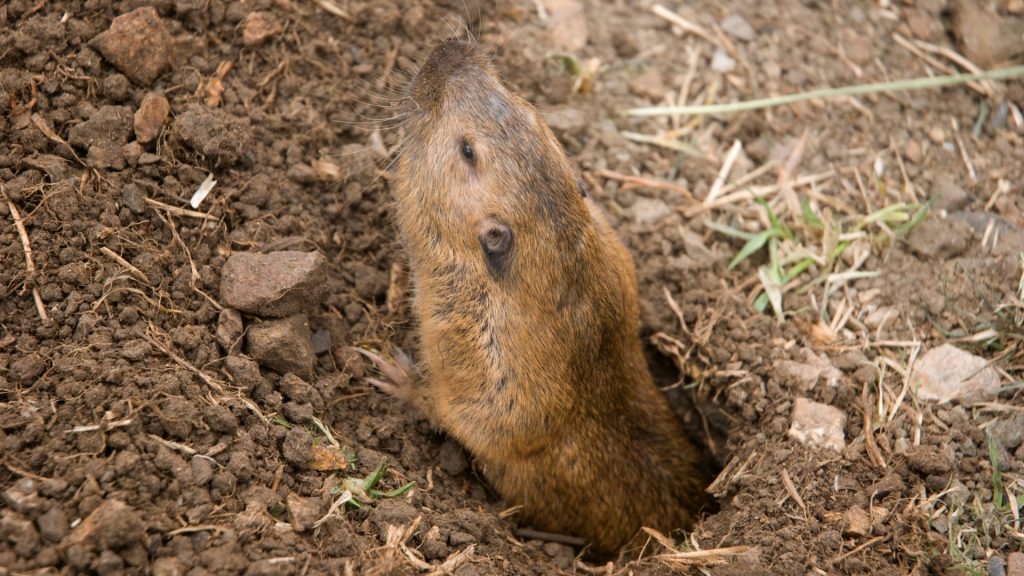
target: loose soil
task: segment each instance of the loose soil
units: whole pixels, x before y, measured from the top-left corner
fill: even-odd
[[[388,167],[402,128],[390,119],[404,80],[434,42],[468,27],[492,52],[508,84],[540,107],[636,258],[652,362],[679,412],[724,472],[715,486],[718,504],[680,545],[686,550],[746,546],[738,555],[691,560],[626,556],[607,568],[617,574],[938,574],[980,570],[1024,546],[1005,496],[993,502],[994,460],[1010,493],[1020,494],[1024,472],[1020,258],[1024,245],[1024,134],[1006,104],[1024,105],[1024,83],[1009,81],[991,98],[965,87],[801,104],[699,121],[688,136],[698,155],[632,142],[624,134],[664,131],[671,121],[619,117],[620,108],[661,103],[689,85],[689,100],[731,101],[831,86],[925,75],[936,68],[894,41],[894,34],[956,48],[952,2],[703,1],[685,3],[680,13],[711,30],[728,15],[743,15],[754,32],[714,35],[736,62],[727,74],[711,70],[714,48],[707,40],[675,31],[645,2],[586,2],[586,45],[569,47],[579,63],[600,62],[590,86],[579,92],[558,53],[579,36],[581,27],[540,21],[534,2],[455,0],[396,2],[13,0],[0,5],[0,245],[0,575],[61,573],[250,574],[368,573],[555,574],[603,571],[605,565],[575,563],[579,549],[517,537],[515,518],[474,470],[469,456],[415,413],[365,383],[374,371],[351,347],[416,349],[401,250],[391,221]],[[821,285],[786,297],[791,316],[783,324],[750,306],[762,255],[727,269],[740,244],[705,226],[706,218],[757,231],[761,210],[751,202],[686,217],[683,212],[708,195],[733,140],[745,143],[731,181],[774,158],[785,159],[802,136],[805,150],[792,175],[835,171],[837,176],[799,191],[827,211],[868,213],[900,200],[933,200],[927,219],[908,236],[878,234],[865,241],[862,269],[881,273],[841,285],[825,304]],[[267,369],[253,374],[225,360],[240,353],[217,341],[220,271],[232,251],[320,250],[330,262],[328,295],[307,312],[318,360],[309,390]],[[947,341],[993,362],[1007,385],[989,402],[933,404],[905,395],[892,420],[877,422],[877,408],[895,405],[910,357]],[[165,33],[149,39],[166,46],[156,74],[115,68],[95,40],[118,15],[153,5]],[[842,453],[806,446],[786,436],[797,397],[836,406],[848,416]],[[369,475],[386,458],[381,490],[416,482],[407,493],[327,513],[341,480]],[[311,417],[328,427],[351,461],[348,470],[314,471],[305,452],[329,441]],[[170,117],[150,141],[132,118],[150,92],[166,96]],[[835,367],[831,378],[786,378],[783,361]],[[193,193],[211,172],[218,183],[197,212],[184,212]],[[29,274],[11,206],[23,218],[36,270]],[[1019,2],[997,2],[1000,18],[1019,23]],[[671,187],[631,184],[615,174],[673,182]],[[33,302],[33,288],[45,307],[45,321]],[[755,182],[776,183],[778,169]],[[864,414],[876,416],[865,435]]]

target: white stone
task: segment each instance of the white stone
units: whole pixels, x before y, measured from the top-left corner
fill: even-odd
[[[746,42],[754,40],[756,36],[756,32],[746,19],[737,14],[731,14],[721,21],[721,28],[727,33],[736,38]]]
[[[848,416],[842,411],[834,407],[809,400],[805,398],[797,398],[793,406],[791,426],[787,434],[800,442],[814,447],[830,449],[841,453],[845,448],[844,428]]]
[[[970,354],[950,344],[944,344],[940,347],[927,351],[915,365],[911,385],[919,400],[930,400],[944,403],[953,400],[976,400],[994,397],[997,393],[1000,383],[999,375],[984,358]]]
[[[837,386],[842,373],[831,362],[828,358],[823,355],[819,356],[809,349],[802,349],[802,361],[790,360],[781,360],[775,363],[773,370],[774,376],[780,383],[788,385],[801,392],[805,392],[815,387],[818,382],[824,382],[830,387]]]
[[[728,73],[735,69],[736,65],[736,61],[732,58],[721,48],[717,48],[713,54],[711,62],[711,69],[720,73]]]

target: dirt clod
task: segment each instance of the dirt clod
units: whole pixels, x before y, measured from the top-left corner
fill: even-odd
[[[798,398],[794,401],[791,419],[791,424],[788,434],[794,439],[814,447],[825,448],[841,452],[845,447],[844,429],[847,417],[843,411],[831,406],[811,401],[805,398]]]
[[[220,289],[221,296],[227,305],[245,312],[265,317],[278,318],[289,316],[313,307],[321,300],[326,286],[327,264],[326,258],[319,252],[282,251],[264,254],[236,252],[229,257],[222,270]]]
[[[311,378],[315,356],[312,349],[310,328],[307,318],[303,315],[295,315],[283,319],[266,321],[250,326],[246,336],[247,349],[249,354],[261,365],[282,374],[292,372],[304,378]]]
[[[966,352],[950,344],[944,344],[925,353],[920,359],[916,367],[912,383],[919,399],[945,402],[957,398],[983,398],[992,396],[1000,384],[999,375],[984,359]]]
[[[145,144],[150,142],[158,136],[167,120],[170,110],[170,106],[166,98],[162,94],[152,93],[147,93],[143,98],[142,102],[134,115],[134,127],[136,138],[140,143]]]
[[[90,44],[108,61],[135,83],[145,86],[150,85],[170,63],[170,39],[163,22],[154,7],[145,6],[115,18],[109,29],[95,37]]]

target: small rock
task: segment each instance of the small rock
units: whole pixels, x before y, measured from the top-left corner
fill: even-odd
[[[368,515],[368,520],[382,542],[385,542],[387,538],[388,526],[408,526],[420,513],[414,506],[402,499],[382,499],[371,509]]]
[[[930,350],[921,357],[915,367],[911,383],[919,400],[932,400],[942,403],[955,399],[970,399],[989,398],[995,396],[1000,384],[1000,378],[996,370],[989,366],[985,359],[961,350],[949,343]]]
[[[156,559],[152,565],[152,572],[153,576],[184,576],[188,571],[179,559],[172,557],[162,557]]]
[[[150,92],[146,94],[134,116],[134,128],[137,141],[144,144],[156,139],[167,120],[170,110],[169,102],[164,95]]]
[[[278,388],[284,396],[290,400],[312,404],[316,407],[322,408],[324,403],[320,393],[311,385],[295,375],[290,373],[284,375],[278,384]]]
[[[798,391],[805,392],[814,388],[818,382],[825,382],[830,388],[838,385],[842,372],[838,369],[824,356],[819,356],[807,348],[803,352],[803,361],[783,360],[777,361],[773,368],[774,375],[780,382],[791,386]]]
[[[225,361],[225,368],[234,381],[239,385],[246,388],[249,393],[258,386],[265,383],[265,380],[261,374],[257,362],[243,356],[233,354],[228,356]]]
[[[736,66],[736,61],[731,57],[721,48],[716,48],[713,54],[710,66],[712,70],[721,73],[728,73],[734,70]]]
[[[152,346],[146,341],[142,339],[137,339],[124,342],[117,350],[122,357],[132,362],[137,362],[149,355],[152,351]]]
[[[756,37],[756,32],[746,19],[737,14],[731,14],[723,19],[720,24],[723,31],[732,36],[740,40],[747,42],[753,41]]]
[[[291,491],[286,498],[286,506],[288,513],[289,521],[295,531],[301,533],[312,529],[314,525],[321,515],[321,506],[318,498],[308,498],[302,497]]]
[[[97,145],[105,145],[116,150],[119,155],[120,147],[127,143],[131,135],[132,129],[132,114],[130,108],[123,106],[102,106],[91,115],[89,119],[72,127],[69,131],[68,142],[75,146],[90,150]]]
[[[250,326],[246,339],[249,354],[261,365],[283,374],[292,372],[306,379],[312,378],[315,359],[312,347],[310,330],[307,318],[303,315],[295,315],[284,319],[268,321]]]
[[[46,361],[39,353],[32,353],[16,359],[10,364],[7,375],[12,381],[23,384],[33,384],[44,372],[46,368]]]
[[[940,145],[944,143],[946,139],[946,135],[943,129],[937,126],[930,129],[928,133],[929,139],[935,144]]]
[[[344,173],[341,167],[331,161],[324,159],[320,159],[313,162],[312,167],[318,180],[325,182],[339,182],[343,180]]]
[[[915,139],[908,139],[904,146],[904,155],[908,161],[914,164],[919,164],[923,158],[923,150],[919,141]]]
[[[629,82],[630,91],[638,96],[648,99],[653,102],[660,102],[665,98],[666,90],[663,82],[661,73],[653,67],[647,67],[643,72],[634,77]]]
[[[1003,446],[1006,450],[1011,451],[1024,444],[1024,413],[1017,412],[1002,419],[995,423],[992,428],[992,434],[999,444]]]
[[[953,31],[964,55],[973,62],[983,68],[990,68],[997,64],[1008,61],[1018,55],[1024,53],[1024,21],[1015,18],[1003,17],[987,8],[986,4],[975,0],[955,0],[953,8]]]
[[[1005,576],[1006,572],[1006,563],[1000,556],[991,556],[988,560],[988,576]]]
[[[948,473],[952,468],[952,464],[949,460],[938,448],[931,446],[917,446],[910,449],[907,454],[907,462],[910,468],[924,475],[935,475]]]
[[[3,501],[12,509],[28,517],[33,518],[39,515],[45,503],[43,499],[39,497],[37,491],[38,487],[36,481],[30,478],[21,478],[15,482],[2,493]]]
[[[130,82],[123,74],[112,74],[103,79],[102,84],[102,90],[103,94],[113,101],[118,102],[126,100],[130,94]]]
[[[258,11],[249,14],[244,21],[243,30],[243,44],[247,47],[251,47],[256,46],[262,43],[267,39],[280,33],[284,30],[284,26],[277,17],[272,12]]]
[[[144,6],[115,18],[109,29],[93,38],[90,43],[103,57],[135,83],[142,85],[150,85],[170,62],[170,54],[171,40],[156,9],[150,6]]]
[[[548,42],[553,49],[570,53],[578,51],[585,47],[588,41],[588,28],[583,3],[579,0],[545,0],[544,5],[548,14],[546,25],[548,33]]]
[[[1008,555],[1007,562],[1007,576],[1024,576],[1024,552],[1013,552]]]
[[[967,192],[958,184],[955,178],[948,174],[944,173],[940,173],[933,180],[931,198],[933,208],[937,210],[945,210],[948,212],[954,212],[962,209],[970,203],[971,199]]]
[[[961,220],[952,218],[942,219],[931,218],[915,226],[907,238],[908,247],[920,258],[945,260],[959,256],[967,249],[969,241],[973,238],[973,232],[970,226]]]
[[[902,494],[905,486],[901,477],[896,472],[892,472],[874,483],[866,489],[866,493],[870,496],[876,496],[881,497],[891,493]]]
[[[844,524],[843,533],[850,536],[857,537],[862,537],[871,533],[871,519],[870,514],[858,506],[854,506],[844,513]]]
[[[843,411],[831,406],[814,402],[802,397],[795,400],[792,413],[792,420],[788,435],[802,443],[815,447],[825,448],[841,452],[845,449],[844,427],[848,416]]]
[[[656,224],[673,213],[672,208],[665,202],[659,199],[643,197],[638,197],[629,210],[633,218],[636,223],[644,226]]]
[[[205,485],[213,478],[214,472],[213,464],[209,458],[198,455],[192,457],[190,464],[191,468],[193,481],[196,485],[201,486]]]
[[[240,252],[232,253],[222,269],[220,293],[225,304],[241,311],[262,316],[279,318],[292,315],[317,305],[327,289],[327,261],[323,254],[315,252],[280,251],[265,254]]]
[[[124,169],[126,165],[126,160],[123,153],[123,146],[101,142],[93,145],[89,148],[87,155],[87,163],[89,167],[96,169],[110,169],[118,171]]]
[[[215,337],[218,343],[229,354],[236,354],[240,351],[241,347],[244,325],[239,311],[233,308],[224,308],[219,314],[217,327]]]
[[[63,507],[55,504],[48,510],[37,518],[36,522],[38,527],[39,532],[42,538],[50,542],[59,542],[68,532],[70,525]]]
[[[94,549],[106,548],[111,549],[120,549],[132,544],[145,541],[145,525],[140,514],[130,506],[119,500],[111,499],[105,501],[83,520],[65,539],[62,546],[84,545]]]

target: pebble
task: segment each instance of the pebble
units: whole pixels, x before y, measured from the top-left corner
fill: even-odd
[[[134,115],[134,128],[137,141],[143,144],[150,142],[158,136],[168,118],[170,107],[168,100],[161,94],[150,92],[145,95],[138,109]]]
[[[710,67],[713,70],[720,73],[728,73],[734,70],[736,66],[736,61],[731,57],[721,48],[717,48],[713,54]]]
[[[1024,576],[1024,552],[1013,552],[1009,554],[1007,564],[1007,576]]]
[[[110,28],[92,39],[90,46],[95,49],[109,62],[135,83],[146,86],[150,85],[161,73],[170,62],[171,58],[170,50],[171,42],[170,37],[156,9],[151,6],[143,6],[113,19]]]
[[[943,129],[938,127],[934,127],[929,130],[928,135],[929,139],[936,144],[943,144],[946,139],[946,135]]]
[[[218,317],[218,322],[215,334],[215,338],[224,350],[230,354],[235,354],[240,352],[244,327],[241,315],[237,309],[231,308],[223,308]]]
[[[842,374],[826,357],[818,355],[806,348],[803,353],[803,361],[781,360],[776,363],[773,368],[773,374],[778,381],[791,386],[800,391],[806,391],[814,388],[818,382],[824,382],[830,387],[836,387]]]
[[[730,14],[723,19],[720,24],[723,31],[732,36],[740,40],[747,42],[753,41],[756,37],[756,32],[746,19],[742,16],[737,14]]]
[[[656,69],[652,67],[647,67],[644,71],[630,80],[629,84],[631,92],[639,96],[647,99],[653,102],[660,102],[665,98],[666,92],[661,73]]]
[[[37,482],[30,478],[21,478],[2,493],[3,501],[12,509],[31,518],[37,517],[44,506],[45,502],[37,493]]]
[[[908,161],[914,164],[919,164],[923,158],[923,150],[921,145],[916,139],[908,139],[904,146],[904,155]]]
[[[314,525],[321,515],[321,504],[319,498],[308,498],[300,496],[294,492],[290,492],[286,498],[286,505],[289,521],[295,531],[301,533],[312,529]]]
[[[282,374],[290,372],[307,379],[313,377],[313,364],[315,360],[311,342],[311,334],[307,318],[303,315],[295,315],[284,319],[266,321],[250,326],[246,336],[247,349],[250,355],[261,365]]]
[[[963,54],[970,60],[979,66],[986,69],[1020,54],[1024,32],[1024,22],[1016,18],[1003,17],[987,8],[986,4],[975,0],[956,0],[953,7],[953,30]]]
[[[950,344],[943,345],[930,350],[921,357],[916,366],[911,384],[919,400],[928,400],[943,403],[952,400],[970,400],[995,396],[1000,385],[1000,377],[994,368],[988,366],[985,359],[966,352]]]
[[[848,416],[842,411],[834,407],[809,400],[805,398],[796,398],[793,408],[791,425],[787,435],[800,442],[813,447],[830,449],[840,452],[845,449],[844,427]]]
[[[274,13],[263,11],[257,11],[251,13],[246,17],[243,28],[243,44],[247,47],[253,47],[263,43],[266,40],[280,33],[284,30],[284,26]]]
[[[68,532],[70,525],[63,507],[55,504],[48,510],[37,518],[36,522],[38,527],[39,532],[42,538],[51,542],[59,542]]]
[[[327,259],[320,252],[281,251],[263,254],[257,253],[235,252],[229,257],[222,270],[220,294],[224,304],[241,311],[266,317],[279,318],[292,315],[319,303],[327,287]]]
[[[70,533],[62,544],[67,546],[84,545],[93,548],[122,548],[128,545],[144,541],[146,537],[145,526],[140,513],[127,504],[117,499],[110,499],[105,501],[91,513]]]
[[[843,515],[844,521],[843,533],[850,536],[857,537],[862,537],[871,533],[871,518],[870,514],[858,506],[854,506],[847,510]]]

